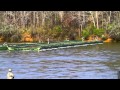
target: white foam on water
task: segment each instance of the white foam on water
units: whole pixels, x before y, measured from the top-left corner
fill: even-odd
[[[61,49],[65,48],[67,47],[57,47]]]
[[[97,45],[95,44],[87,44],[90,45]]]
[[[88,46],[88,44],[83,44],[85,45],[78,45],[81,46]]]
[[[41,49],[40,51],[47,51],[45,49]]]
[[[59,48],[53,48],[51,49],[55,49],[55,50]]]
[[[74,47],[72,46],[67,46],[67,48]]]

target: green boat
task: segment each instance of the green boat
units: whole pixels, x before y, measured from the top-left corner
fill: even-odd
[[[41,48],[42,49],[48,49],[62,47],[73,46],[78,45],[82,45],[89,44],[87,45],[92,44],[104,43],[102,42],[104,41],[95,41],[89,42],[75,41],[66,41],[62,42],[59,42],[47,44],[48,43],[44,44],[38,44]]]
[[[8,50],[6,42],[0,45],[0,50]]]
[[[0,50],[8,50],[7,46],[1,45],[0,46]]]
[[[27,51],[39,51],[40,49],[40,47],[31,47],[21,46],[23,47],[19,46],[7,46],[8,50],[11,51],[17,50],[18,52],[18,50]]]
[[[9,44],[7,45],[7,49],[11,51],[17,50],[28,51],[39,51],[41,49],[49,49],[63,47],[71,46],[82,45],[89,44],[87,45],[92,44],[104,43],[102,42],[104,41],[95,41],[89,42],[83,41],[85,42],[79,41],[65,41],[61,42],[58,42],[54,43],[56,42],[52,43],[48,44],[49,43],[38,43],[24,44],[25,43],[21,44]]]

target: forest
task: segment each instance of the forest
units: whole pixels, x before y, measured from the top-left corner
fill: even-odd
[[[92,36],[96,36],[102,40],[112,39],[114,41],[120,41],[120,11],[0,11],[0,42],[46,42],[48,38],[49,38],[51,42],[62,41],[67,39],[72,40],[81,40],[83,36],[85,39],[86,40],[90,40],[91,35]]]

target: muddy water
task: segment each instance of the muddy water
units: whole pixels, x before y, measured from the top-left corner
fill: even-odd
[[[12,52],[4,51],[0,51],[0,79],[6,79],[6,75],[8,70],[8,68],[12,68],[15,75],[15,79],[117,79],[117,71],[120,70],[120,43],[103,43],[105,44],[92,45],[84,46],[69,48],[52,50],[37,52],[26,52],[20,51]]]

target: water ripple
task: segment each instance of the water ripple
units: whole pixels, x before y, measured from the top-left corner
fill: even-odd
[[[0,78],[6,78],[6,73],[7,75],[8,68],[12,68],[16,79],[116,79],[117,77],[117,68],[119,68],[120,66],[120,47],[118,47],[120,44],[118,43],[114,44],[109,44],[105,43],[107,44],[96,45],[92,45],[76,47],[72,48],[60,49],[52,50],[37,52],[21,52],[23,51],[16,52],[0,51],[0,71],[1,73]]]

